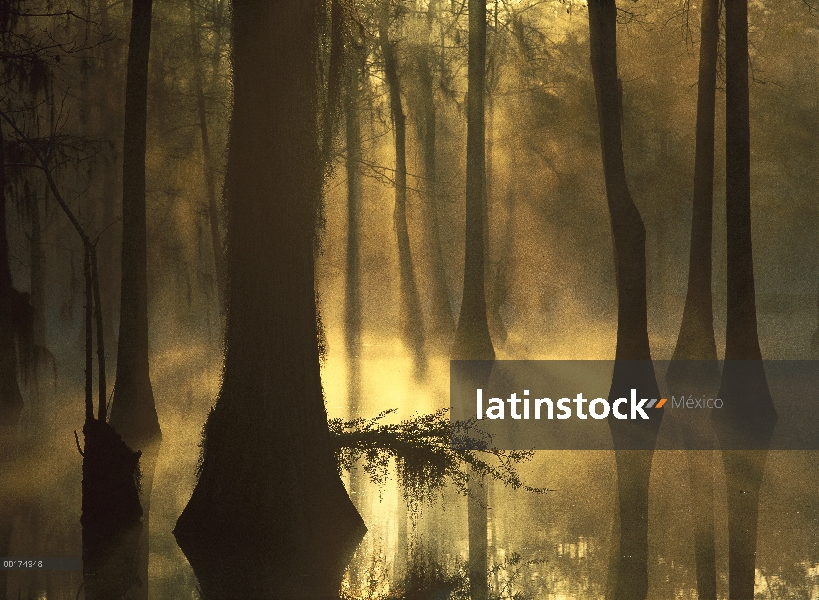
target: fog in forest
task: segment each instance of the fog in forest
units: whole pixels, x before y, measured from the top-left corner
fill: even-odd
[[[713,475],[711,544],[699,547],[702,521],[687,451],[649,452],[647,553],[637,567],[618,560],[622,508],[615,451],[538,451],[506,464],[525,486],[515,489],[508,478],[481,477],[484,513],[468,504],[476,477],[461,455],[445,455],[464,477],[401,474],[424,450],[423,417],[449,407],[450,358],[485,359],[467,330],[470,277],[484,290],[483,329],[496,359],[724,359],[732,300],[729,237],[740,239],[726,208],[731,166],[726,84],[743,55],[726,53],[726,6],[715,0],[621,0],[616,7],[616,64],[606,73],[605,33],[614,31],[613,0],[487,0],[484,38],[469,17],[477,0],[293,0],[277,3],[217,0],[0,0],[0,160],[3,208],[0,267],[0,555],[6,557],[83,557],[85,571],[1,570],[0,598],[325,598],[334,585],[344,599],[448,598],[623,599],[708,598],[771,598],[816,598],[819,591],[819,460],[815,452],[770,450],[759,465],[758,522],[747,587],[729,581],[729,482],[718,450],[700,458]],[[753,318],[762,359],[819,360],[819,6],[809,0],[725,0],[747,6]],[[710,291],[716,356],[680,356],[692,234],[703,18],[717,9]],[[645,324],[651,355],[620,355],[617,320],[629,311],[618,299],[617,252],[640,236],[613,236],[617,185],[605,185],[602,124],[621,132],[626,191],[645,227]],[[339,467],[349,508],[327,457],[346,456],[342,437],[406,422],[401,438]],[[482,96],[484,169],[468,169],[467,139],[474,120],[468,92]],[[223,537],[223,554],[237,555],[257,527],[265,541],[248,541],[247,573],[230,561],[213,569],[205,547]],[[305,580],[330,581],[300,593],[280,582],[295,568]],[[485,60],[479,95],[467,66],[482,41]],[[590,61],[590,21],[599,18],[602,54]],[[475,529],[487,535],[482,562],[476,563]],[[465,235],[472,217],[481,221],[481,237]],[[445,412],[436,431],[448,448]],[[99,353],[104,354],[107,382],[100,386]],[[701,573],[710,564],[715,596]]]

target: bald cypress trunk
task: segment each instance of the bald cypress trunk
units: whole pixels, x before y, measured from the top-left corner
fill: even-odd
[[[425,19],[426,37],[417,50],[417,65],[419,80],[419,113],[416,120],[419,140],[421,145],[424,181],[421,208],[424,238],[430,262],[429,280],[430,284],[430,336],[435,344],[442,348],[448,348],[451,343],[455,325],[449,295],[439,233],[436,155],[437,112],[435,102],[432,50],[433,46],[432,33],[432,25],[438,4],[437,0],[431,0],[428,5]]]
[[[400,288],[401,324],[403,339],[412,354],[416,378],[425,375],[427,365],[424,331],[419,296],[410,246],[406,209],[407,193],[406,138],[406,117],[403,110],[395,44],[389,38],[391,0],[385,0],[381,12],[379,23],[379,41],[384,61],[384,69],[389,93],[390,109],[394,130],[395,152],[395,195],[394,226],[396,231],[398,251]]]
[[[122,271],[120,321],[116,383],[111,409],[111,423],[133,449],[141,449],[161,437],[149,373],[147,278],[147,236],[145,173],[148,65],[151,26],[152,0],[134,0],[133,5],[126,86],[125,130],[123,152],[123,198]]]
[[[611,402],[621,397],[628,397],[631,388],[636,387],[641,397],[658,398],[659,392],[652,364],[647,329],[645,230],[641,216],[631,197],[627,183],[622,149],[620,84],[617,72],[616,43],[616,6],[614,0],[589,0],[591,62],[596,94],[605,182],[614,243],[616,277],[618,294],[618,325],[614,372],[609,397]],[[618,481],[620,537],[613,596],[615,600],[643,600],[648,590],[647,562],[648,556],[648,488],[653,452],[661,415],[648,421],[623,421],[609,417],[608,421],[614,443]]]
[[[314,261],[315,228],[323,181],[317,124],[318,86],[316,68],[322,3],[318,0],[286,0],[274,3],[255,0],[235,0],[232,6],[234,97],[226,178],[228,220],[228,311],[225,364],[221,392],[206,424],[202,467],[196,487],[173,532],[194,570],[205,598],[336,598],[344,568],[366,529],[340,481],[330,441],[320,375]]]
[[[466,194],[464,283],[460,312],[451,353],[452,360],[493,360],[495,354],[487,323],[487,309],[484,278],[485,242],[485,138],[484,105],[486,42],[486,7],[479,1],[469,0],[469,51],[468,74]]]
[[[681,327],[672,360],[716,361],[717,357],[713,321],[712,282],[712,251],[715,103],[719,30],[719,0],[704,0],[702,6],[695,152],[693,209],[687,295]]]
[[[722,450],[728,497],[729,575],[729,599],[736,600],[753,597],[754,590],[759,494],[764,473],[767,451],[777,418],[768,386],[759,345],[756,314],[751,227],[750,110],[748,66],[748,0],[730,0],[726,5],[726,210],[727,236],[727,312],[725,360],[722,372],[719,395],[726,407],[713,413],[713,421]]]
[[[348,372],[347,384],[349,418],[360,418],[360,404],[362,388],[361,360],[362,302],[360,253],[361,219],[363,198],[361,132],[361,122],[359,88],[361,81],[363,54],[359,49],[352,52],[346,68],[344,103],[346,154],[345,164],[347,181],[347,235],[344,308],[345,314],[345,346]],[[362,497],[366,477],[359,468],[353,467],[350,472],[350,494],[360,512],[363,506]]]
[[[719,370],[714,332],[712,290],[712,250],[715,104],[720,0],[704,0],[701,9],[701,35],[696,130],[693,209],[687,295],[678,339],[666,377],[670,389],[685,389],[699,397],[715,397],[719,383]],[[709,422],[703,417],[688,425],[683,432],[689,475],[694,531],[696,573],[698,597],[703,600],[716,600],[716,568],[714,526],[714,452],[698,449],[710,445],[713,432]]]
[[[484,0],[469,0],[468,85],[467,110],[467,151],[464,278],[462,301],[450,359],[484,361],[485,368],[475,370],[480,381],[470,382],[478,387],[485,387],[489,380],[495,353],[488,327],[485,291],[485,200],[485,115],[484,106],[486,51],[486,8]],[[487,530],[487,499],[485,483],[482,476],[472,470],[468,484],[469,578],[471,599],[484,600],[488,597]]]
[[[138,581],[134,592],[138,598],[148,598],[149,525],[152,484],[161,436],[149,372],[147,277],[146,160],[148,68],[151,32],[152,0],[133,0],[126,80],[123,157],[122,242],[122,277],[116,379],[111,408],[110,423],[128,447],[143,454],[140,461],[141,477],[140,498],[143,516],[138,564]],[[105,409],[101,407],[100,421],[105,421]]]

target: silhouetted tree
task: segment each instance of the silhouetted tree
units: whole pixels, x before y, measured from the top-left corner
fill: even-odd
[[[430,261],[430,337],[434,343],[446,349],[451,343],[455,325],[449,295],[439,235],[436,153],[437,113],[434,66],[436,58],[432,33],[438,10],[439,0],[431,0],[422,16],[423,22],[420,42],[413,49],[418,78],[417,111],[415,121],[422,155],[423,177],[421,212],[424,238]],[[413,99],[417,95],[411,94],[408,98]]]
[[[221,391],[205,426],[201,472],[193,494],[173,532],[199,580],[204,598],[336,598],[343,570],[366,529],[341,483],[331,446],[321,385],[314,264],[316,218],[321,196],[324,169],[317,125],[319,90],[316,69],[325,4],[319,0],[288,0],[274,3],[255,0],[235,0],[232,7],[232,51],[234,99],[226,177],[228,221],[228,313],[225,363]]]
[[[603,166],[614,244],[618,305],[617,340],[613,378],[609,396],[611,402],[621,397],[628,397],[631,389],[636,388],[640,397],[659,398],[659,392],[653,368],[647,330],[645,230],[641,216],[631,197],[627,182],[622,148],[620,83],[617,72],[617,8],[614,0],[590,0],[588,4],[592,71],[597,102]],[[614,443],[616,458],[620,534],[618,558],[614,573],[613,596],[615,600],[639,600],[645,598],[648,588],[647,570],[648,538],[648,489],[653,451],[661,417],[653,415],[649,421],[625,421],[609,417],[608,421]]]
[[[719,376],[713,320],[712,281],[712,252],[715,102],[720,4],[720,0],[703,0],[701,10],[701,31],[697,109],[693,209],[687,295],[677,342],[666,377],[671,390],[684,389],[698,397],[713,398],[718,388]],[[695,557],[698,598],[716,600],[716,573],[714,527],[714,452],[704,449],[713,434],[710,424],[702,418],[683,429],[691,492],[691,505],[694,516]]]
[[[361,391],[361,366],[360,362],[362,314],[361,266],[360,255],[361,227],[360,218],[362,211],[363,191],[361,167],[362,158],[361,135],[360,87],[361,83],[363,55],[363,40],[353,39],[349,41],[352,47],[347,56],[343,105],[344,112],[346,149],[345,164],[347,183],[347,239],[345,273],[345,347],[347,355],[349,407],[352,418],[358,417],[358,410]],[[352,491],[357,492],[355,486],[351,486]],[[355,469],[350,476],[355,478]]]
[[[759,495],[768,447],[777,419],[777,415],[768,387],[758,338],[751,229],[751,179],[748,26],[748,0],[731,0],[726,3],[726,169],[727,273],[727,311],[725,356],[719,392],[725,408],[713,413],[712,417],[722,451],[728,498],[729,576],[729,599],[736,600],[754,597],[754,591]]]
[[[486,56],[486,6],[484,0],[468,0],[469,20],[468,63],[466,198],[464,276],[462,301],[451,353],[451,360],[467,360],[484,361],[486,368],[475,387],[484,387],[488,382],[495,353],[488,327],[484,279],[485,246],[485,120],[484,107]],[[476,600],[484,600],[488,597],[487,562],[487,491],[485,479],[476,472],[472,472],[469,481],[468,516],[469,544],[469,576],[471,597]]]
[[[401,326],[404,341],[412,353],[416,378],[425,375],[427,365],[424,331],[419,296],[410,246],[406,208],[407,190],[406,139],[406,121],[401,98],[401,85],[398,72],[398,60],[394,42],[389,37],[392,8],[392,0],[384,0],[379,19],[379,42],[384,63],[384,71],[388,89],[391,116],[394,129],[395,155],[395,195],[394,226],[396,230],[398,249],[400,288]]]
[[[141,450],[162,437],[155,407],[149,372],[147,279],[145,171],[148,64],[151,27],[152,0],[135,0],[132,5],[133,11],[131,23],[126,90],[125,130],[123,152],[123,215],[122,278],[119,341],[116,384],[111,407],[111,422],[131,447]]]
[[[347,239],[345,269],[344,325],[347,372],[348,411],[351,419],[358,418],[362,404],[362,329],[363,325],[361,248],[363,235],[362,226],[363,203],[362,144],[362,86],[366,84],[366,40],[363,31],[354,32],[347,21],[344,28],[347,34],[347,50],[344,56],[343,104],[346,148],[345,161],[347,192]],[[363,511],[363,496],[366,478],[356,465],[350,468],[350,495],[358,510]]]
[[[148,321],[146,187],[145,169],[147,116],[148,68],[151,34],[152,0],[134,0],[132,4],[131,29],[129,41],[125,97],[125,120],[123,149],[122,252],[122,275],[116,382],[112,400],[110,422],[130,449],[141,452],[141,498],[143,513],[142,539],[140,546],[140,572],[137,593],[140,598],[147,598],[148,578],[150,500],[154,473],[161,440],[161,431],[156,411],[149,370]]]

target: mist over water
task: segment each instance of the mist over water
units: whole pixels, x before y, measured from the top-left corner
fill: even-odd
[[[575,2],[506,1],[489,2],[491,68],[487,86],[487,295],[492,313],[489,326],[498,360],[612,360],[617,342],[617,288],[589,51],[587,8]],[[225,347],[207,205],[208,187],[220,194],[226,154],[232,87],[226,2],[209,0],[195,10],[204,55],[192,56],[188,7],[156,3],[151,51],[146,167],[150,374],[162,436],[150,504],[149,599],[200,598],[198,583],[172,532],[196,485],[204,424],[221,390]],[[382,421],[389,424],[449,407],[449,344],[426,339],[427,374],[416,376],[416,356],[401,333],[404,318],[394,215],[395,146],[380,49],[369,39],[361,82],[362,198],[359,212],[361,316],[360,352],[350,357],[345,345],[348,229],[348,189],[345,140],[336,140],[324,191],[315,284],[326,350],[321,372],[327,418],[370,419],[394,408]],[[750,3],[751,41],[752,225],[759,343],[764,360],[808,360],[817,320],[819,149],[819,20],[801,1]],[[44,341],[53,359],[39,364],[36,378],[21,385],[25,406],[13,439],[17,461],[0,479],[16,506],[8,556],[79,556],[82,551],[81,509],[84,341],[81,246],[36,172],[23,172],[16,162],[6,180],[9,261],[14,288],[35,296],[31,197],[42,221]],[[640,0],[621,15],[618,37],[623,142],[628,183],[646,228],[648,332],[653,360],[669,360],[675,348],[685,301],[692,206],[699,17],[676,6]],[[516,468],[527,485],[548,490],[541,494],[489,485],[487,537],[491,597],[554,600],[605,597],[618,539],[616,465],[614,451],[539,451]],[[445,14],[432,30],[441,64],[435,66],[437,241],[429,237],[423,141],[419,131],[422,84],[417,65],[429,2],[418,1],[392,25],[407,121],[407,227],[425,333],[429,333],[434,306],[434,243],[440,246],[447,304],[457,319],[464,281],[467,15],[449,11],[456,3],[439,3]],[[74,56],[63,59],[50,92],[38,91],[24,125],[45,140],[48,98],[66,97],[61,129],[94,138],[75,163],[66,149],[56,175],[82,222],[99,240],[109,385],[114,382],[119,319],[121,150],[120,99],[124,79],[128,16],[111,6],[111,54],[93,48],[94,68]],[[433,502],[407,503],[393,462],[386,484],[372,483],[361,462],[341,478],[368,529],[341,583],[345,599],[393,600],[401,582],[418,564],[437,565],[453,581],[464,581],[468,556],[467,499],[450,485],[435,493]],[[819,592],[819,454],[805,451],[769,451],[760,496],[755,592],[758,598],[816,598]],[[697,526],[685,451],[655,451],[649,487],[648,599],[696,598],[694,532]],[[724,64],[720,63],[717,88],[713,256],[714,327],[718,358],[724,357],[727,303]],[[74,599],[82,597],[82,572],[11,571],[5,598]],[[713,453],[718,598],[728,598],[727,488],[720,454]],[[198,124],[193,127],[197,77],[203,78],[212,157],[205,167]],[[4,120],[8,162],[28,160]],[[27,94],[22,86],[0,99],[3,112]],[[369,19],[379,3],[358,1],[355,8]],[[352,360],[360,367],[360,383],[352,385]],[[59,32],[80,36],[72,19]]]

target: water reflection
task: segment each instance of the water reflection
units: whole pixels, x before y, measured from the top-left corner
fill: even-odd
[[[496,596],[511,597],[515,592],[537,599],[602,598],[605,594],[615,528],[615,481],[613,455],[609,452],[541,451],[520,470],[527,483],[555,490],[543,496],[509,490],[495,483],[490,490],[488,536],[491,589]],[[202,423],[218,390],[220,367],[209,348],[188,347],[159,355],[153,361],[159,415],[165,435],[156,470],[151,518],[150,598],[199,598],[196,580],[170,532],[193,488]],[[391,598],[400,591],[400,583],[421,559],[438,569],[455,598],[459,574],[464,574],[468,537],[465,499],[448,488],[415,512],[407,510],[394,479],[383,486],[375,486],[360,471],[343,477],[369,529],[345,577],[343,592],[347,598]],[[72,433],[82,425],[82,398],[78,387],[62,381],[58,388],[42,395],[39,405],[29,406],[19,429],[20,467],[10,481],[23,507],[15,520],[10,554],[20,556],[78,556],[80,551],[80,498],[81,460]],[[760,505],[760,544],[757,555],[756,592],[761,598],[814,597],[819,593],[819,509],[813,501],[819,481],[819,458],[810,452],[771,452]],[[389,407],[400,410],[389,418],[403,419],[448,405],[448,362],[442,358],[432,361],[429,381],[413,382],[411,361],[397,341],[364,337],[360,416],[347,413],[346,360],[331,353],[323,370],[328,410],[330,417],[372,416]],[[650,598],[695,598],[692,520],[684,456],[680,451],[658,451],[654,460],[650,493]],[[82,599],[80,572],[9,572],[9,598]],[[715,507],[720,596],[727,594],[727,516],[723,499]],[[716,498],[725,498],[724,475],[717,473]]]

